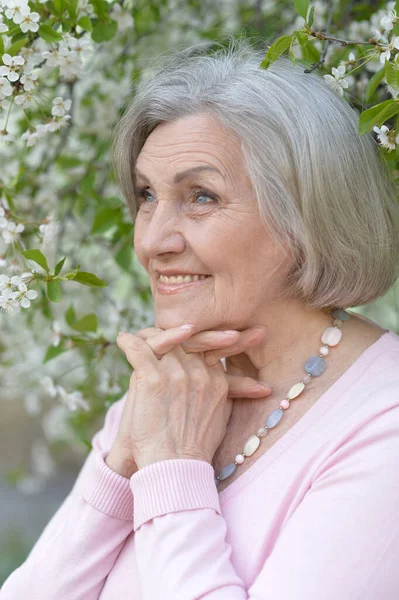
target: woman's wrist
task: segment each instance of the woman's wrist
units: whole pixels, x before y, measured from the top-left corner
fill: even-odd
[[[125,457],[124,455],[116,445],[114,445],[106,457],[105,462],[109,468],[115,472],[123,477],[130,479],[133,474],[138,471],[138,468],[134,461],[129,457]]]

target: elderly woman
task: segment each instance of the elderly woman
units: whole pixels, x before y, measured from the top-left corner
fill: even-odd
[[[358,136],[358,113],[330,89],[319,73],[305,74],[303,66],[282,57],[267,70],[260,68],[265,51],[248,42],[233,41],[228,47],[208,54],[197,47],[178,53],[142,80],[115,132],[114,158],[120,184],[135,223],[134,248],[149,277],[156,313],[155,328],[119,334],[117,343],[134,370],[128,392],[108,410],[103,428],[93,437],[93,447],[70,494],[45,529],[26,561],[5,581],[0,600],[246,600],[397,600],[399,587],[399,374],[399,335],[345,309],[371,302],[386,292],[398,277],[399,251],[397,191],[371,134]]]

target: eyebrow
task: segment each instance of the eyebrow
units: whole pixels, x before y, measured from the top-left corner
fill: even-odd
[[[177,184],[178,183],[188,176],[205,170],[212,171],[217,173],[222,176],[221,172],[215,167],[204,165],[200,165],[202,166],[193,167],[184,171],[177,173],[174,178],[173,182]],[[147,177],[137,169],[134,172],[134,174],[142,178],[146,183],[150,183]]]

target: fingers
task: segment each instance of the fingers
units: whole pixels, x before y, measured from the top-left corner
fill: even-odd
[[[259,344],[264,338],[266,331],[265,327],[261,326],[245,330],[244,332],[240,332],[240,335],[236,342],[232,345],[219,350],[214,350],[205,352],[205,362],[208,366],[212,366],[218,362],[222,358],[242,353],[250,348]]]
[[[272,387],[265,384],[263,385],[251,378],[226,374],[229,386],[228,395],[229,398],[260,398],[269,396],[272,392]]]

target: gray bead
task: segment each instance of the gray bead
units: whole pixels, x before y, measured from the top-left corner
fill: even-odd
[[[224,467],[223,467],[219,475],[219,479],[222,480],[226,479],[228,477],[234,473],[236,469],[237,465],[234,463],[232,463],[228,465]]]
[[[307,360],[305,364],[305,368],[306,372],[311,374],[313,376],[319,376],[324,370],[326,366],[326,364],[323,358],[319,356],[312,356]]]
[[[275,427],[280,421],[283,415],[283,410],[279,408],[274,410],[270,413],[270,414],[267,420],[266,425],[269,429]]]
[[[331,314],[334,319],[338,319],[342,321],[346,321],[350,318],[350,314],[344,310],[342,309],[334,309],[331,313]]]

